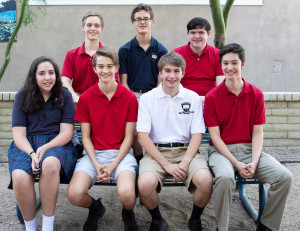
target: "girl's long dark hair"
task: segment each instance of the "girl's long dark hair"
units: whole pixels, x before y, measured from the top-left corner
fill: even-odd
[[[42,109],[45,102],[43,97],[36,82],[36,74],[38,65],[44,62],[49,62],[53,65],[56,77],[56,81],[55,84],[51,90],[51,97],[55,97],[54,98],[52,106],[52,109],[57,108],[63,108],[64,99],[62,89],[62,85],[59,68],[52,58],[42,56],[37,58],[33,61],[31,65],[24,85],[20,92],[20,105],[21,109],[27,113],[33,113],[38,111]]]

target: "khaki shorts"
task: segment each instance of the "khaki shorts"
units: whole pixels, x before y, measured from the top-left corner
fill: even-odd
[[[140,162],[139,174],[141,175],[144,172],[151,172],[157,176],[159,183],[157,188],[157,192],[160,192],[162,186],[168,174],[161,165],[148,154],[146,153],[142,160]],[[189,192],[193,194],[196,189],[194,185],[191,181],[193,176],[198,169],[208,169],[207,162],[206,158],[202,155],[200,153],[196,153],[196,154],[190,163],[188,171],[188,175],[185,181],[183,182],[187,188]],[[180,162],[185,154],[188,147],[179,147],[177,148],[158,148],[162,155],[171,163],[180,163]]]

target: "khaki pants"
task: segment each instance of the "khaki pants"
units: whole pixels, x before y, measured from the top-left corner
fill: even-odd
[[[274,231],[279,230],[284,209],[288,194],[291,188],[292,180],[292,175],[290,171],[282,165],[274,158],[268,154],[262,153],[254,177],[260,181],[271,184],[268,193],[268,199],[261,218],[261,223]],[[219,231],[227,231],[228,229],[230,208],[232,201],[232,194],[235,188],[234,168],[230,161],[224,156],[218,152],[214,146],[210,146],[208,149],[209,160],[209,164],[215,174],[214,183],[214,201],[217,223]],[[227,146],[230,151],[237,160],[246,163],[250,163],[252,158],[252,144],[232,144]]]

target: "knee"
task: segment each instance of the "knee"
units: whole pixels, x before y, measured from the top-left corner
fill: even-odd
[[[123,205],[128,206],[133,206],[135,205],[136,197],[135,191],[135,187],[124,187],[122,188],[118,189],[118,193],[121,201]]]
[[[59,175],[61,166],[60,161],[55,157],[51,157],[53,156],[45,158],[42,164],[42,173],[43,175],[51,177],[52,176]]]
[[[28,179],[28,173],[24,172],[26,171],[18,170],[19,169],[15,170],[12,173],[13,186],[14,190],[20,189],[24,190],[28,186],[28,182],[27,177]]]
[[[138,187],[140,195],[146,197],[152,193],[154,191],[155,191],[158,184],[158,180],[156,176],[152,173],[150,173],[146,172],[141,175],[140,176],[138,180]]]
[[[75,206],[79,206],[81,204],[81,200],[82,201],[85,194],[84,192],[80,190],[75,187],[72,186],[72,184],[70,184],[67,191],[67,197],[70,203]]]
[[[281,172],[280,177],[280,181],[284,183],[286,186],[287,187],[291,187],[293,179],[293,176],[291,172],[286,168],[283,168],[285,169]]]
[[[193,182],[197,189],[198,188],[202,190],[202,191],[206,191],[207,193],[211,193],[212,191],[213,179],[211,174],[209,170],[203,169],[199,169],[195,174],[193,178]]]
[[[214,179],[215,185],[215,187],[220,187],[224,189],[224,190],[227,189],[231,189],[235,187],[235,181],[234,176],[233,176],[230,174],[225,174],[223,175],[218,176]]]

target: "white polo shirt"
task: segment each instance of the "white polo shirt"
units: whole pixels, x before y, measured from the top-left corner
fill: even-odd
[[[180,84],[179,93],[173,98],[165,93],[162,88],[162,82],[158,87],[142,95],[140,99],[139,104],[137,128],[137,132],[147,132],[153,142],[162,144],[179,142],[182,143],[189,143],[191,139],[192,134],[201,133],[205,133],[205,126],[203,117],[202,104],[200,97],[194,92],[185,88]]]

